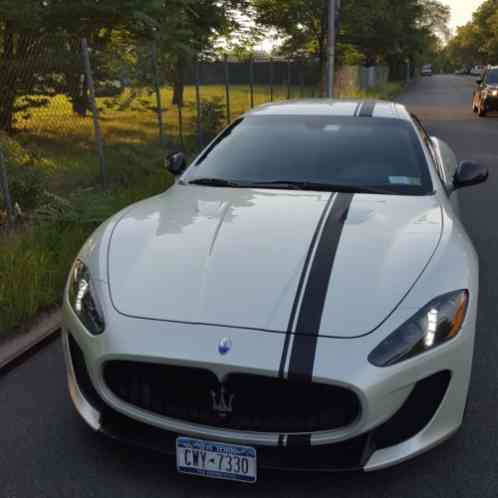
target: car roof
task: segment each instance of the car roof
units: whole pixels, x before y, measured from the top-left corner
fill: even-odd
[[[348,117],[356,117],[361,118],[366,117],[384,119],[394,119],[406,121],[411,121],[411,117],[409,113],[403,105],[397,103],[378,100],[345,100],[323,99],[308,99],[304,100],[289,101],[270,103],[260,106],[246,113],[245,116],[268,116],[272,115],[317,116]]]

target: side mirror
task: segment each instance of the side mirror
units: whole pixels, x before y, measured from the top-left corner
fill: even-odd
[[[177,152],[171,154],[166,157],[165,163],[167,170],[175,176],[181,175],[185,170],[187,166],[187,162],[185,154],[182,152]]]
[[[488,179],[489,173],[487,168],[476,162],[472,161],[463,161],[458,167],[454,179],[454,187],[456,189],[479,184],[484,182]]]

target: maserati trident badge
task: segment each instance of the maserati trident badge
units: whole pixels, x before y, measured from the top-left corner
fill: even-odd
[[[232,406],[234,395],[227,392],[226,387],[222,385],[218,393],[213,390],[209,391],[212,399],[212,408],[216,413],[222,417],[226,417],[230,413],[232,413]]]
[[[223,338],[220,342],[218,346],[218,350],[221,355],[225,355],[231,350],[232,346],[232,342],[230,338]]]

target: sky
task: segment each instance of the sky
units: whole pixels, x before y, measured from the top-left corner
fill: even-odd
[[[453,29],[459,26],[463,25],[472,19],[472,15],[475,10],[482,4],[484,0],[443,0],[446,4],[450,6],[452,11],[451,28]]]

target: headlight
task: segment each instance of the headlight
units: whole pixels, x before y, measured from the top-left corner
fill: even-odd
[[[97,335],[104,333],[105,328],[105,324],[102,313],[95,298],[95,293],[89,272],[87,268],[81,261],[77,260],[73,266],[69,280],[69,301],[74,311],[85,326],[92,334]]]
[[[434,348],[454,338],[459,332],[465,318],[468,302],[468,291],[462,290],[440,296],[432,301],[418,312],[376,347],[368,357],[369,361],[374,365],[380,367],[390,366]]]

